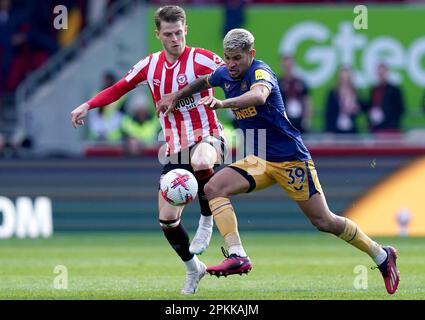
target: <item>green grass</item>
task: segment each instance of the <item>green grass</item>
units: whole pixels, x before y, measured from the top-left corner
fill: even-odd
[[[249,275],[217,278],[208,275],[201,281],[198,294],[191,296],[181,296],[179,292],[184,280],[185,268],[163,237],[162,232],[144,234],[88,233],[56,234],[50,239],[26,240],[13,239],[0,241],[0,299],[192,299],[245,299],[425,299],[425,253],[425,238],[377,238],[381,243],[394,245],[398,248],[401,279],[398,292],[393,296],[387,295],[379,271],[369,269],[374,264],[369,257],[333,236],[318,233],[241,233],[245,247],[253,262],[253,270]],[[208,250],[200,257],[207,265],[216,264],[223,259],[220,248],[221,238],[216,233]],[[353,283],[356,275],[353,270],[357,264],[368,267],[368,290],[355,290]],[[68,270],[68,290],[54,289],[55,265],[65,265]]]

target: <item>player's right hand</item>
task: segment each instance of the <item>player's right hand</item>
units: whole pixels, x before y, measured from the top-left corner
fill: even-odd
[[[71,122],[73,127],[76,128],[79,126],[83,126],[84,124],[84,118],[87,114],[89,109],[89,105],[87,103],[83,103],[83,104],[76,108],[71,112]]]
[[[212,96],[207,96],[202,98],[198,101],[198,105],[203,105],[213,110],[223,108],[223,102],[220,100]]]

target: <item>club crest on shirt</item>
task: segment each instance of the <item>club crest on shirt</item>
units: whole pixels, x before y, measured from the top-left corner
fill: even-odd
[[[179,85],[183,85],[187,83],[187,78],[186,74],[179,74],[177,77],[177,81]]]
[[[242,91],[246,91],[247,90],[247,86],[246,82],[242,82],[241,85],[241,89]]]
[[[213,59],[216,64],[219,65],[223,63],[223,60],[218,56],[214,54]]]
[[[155,86],[160,86],[161,82],[159,79],[155,79],[154,78],[153,83]]]

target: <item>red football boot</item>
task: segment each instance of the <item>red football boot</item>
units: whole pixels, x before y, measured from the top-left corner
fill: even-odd
[[[208,267],[206,271],[210,274],[218,277],[223,276],[227,277],[228,275],[248,273],[252,268],[252,264],[249,257],[242,257],[235,254],[231,254],[229,255],[227,251],[223,248],[222,249],[223,254],[227,258],[223,262],[215,266]]]
[[[396,249],[390,246],[382,247],[387,253],[387,257],[385,261],[380,265],[378,267],[384,279],[386,289],[389,294],[394,294],[398,288],[399,280],[399,272],[396,265],[397,253]]]

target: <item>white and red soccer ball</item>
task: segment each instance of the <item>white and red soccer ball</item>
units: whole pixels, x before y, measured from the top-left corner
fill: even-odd
[[[162,177],[160,184],[160,190],[162,195],[164,199],[172,205],[176,206],[185,205],[193,201],[197,194],[198,188],[198,184],[196,179],[192,173],[184,169],[175,169],[170,171]]]

